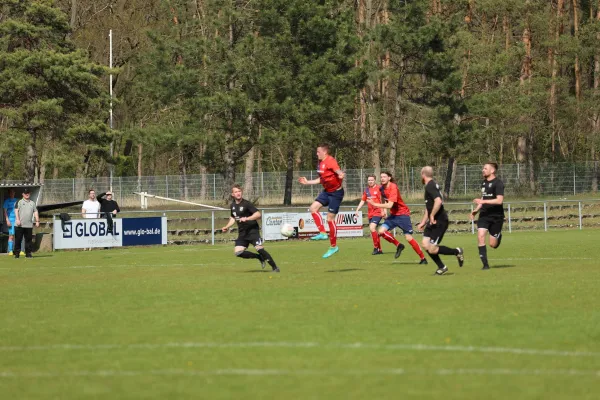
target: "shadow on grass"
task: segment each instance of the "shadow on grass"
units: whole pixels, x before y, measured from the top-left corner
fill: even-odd
[[[39,255],[35,254],[34,256],[33,254],[33,258],[45,258],[54,257],[54,256],[50,254],[44,255]],[[22,256],[20,257],[24,257],[26,256]]]
[[[491,266],[492,269],[509,268],[517,267],[515,266],[517,265],[504,264],[502,265],[497,265]]]
[[[269,270],[265,269],[266,270],[254,270],[238,271],[241,273],[268,273],[273,271]]]
[[[363,271],[366,269],[356,268],[352,268],[348,269],[332,270],[325,271],[328,273],[339,273],[348,272],[359,271]]]

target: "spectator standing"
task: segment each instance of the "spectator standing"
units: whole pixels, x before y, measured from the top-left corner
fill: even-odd
[[[15,222],[16,224],[15,235],[14,256],[17,260],[20,256],[22,240],[25,236],[25,254],[26,258],[33,258],[32,253],[33,222],[35,217],[35,226],[39,228],[39,216],[35,202],[30,199],[30,190],[26,187],[23,192],[23,198],[17,202],[15,209]]]

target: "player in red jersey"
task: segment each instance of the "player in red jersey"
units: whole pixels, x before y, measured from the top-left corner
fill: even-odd
[[[399,257],[405,246],[399,242],[389,231],[397,227],[403,231],[406,239],[421,259],[420,264],[427,264],[427,261],[418,243],[412,236],[413,232],[412,224],[410,218],[410,211],[401,197],[399,189],[395,182],[391,172],[381,172],[381,189],[383,201],[381,203],[377,203],[372,200],[367,200],[372,206],[389,209],[389,215],[379,230],[380,236],[397,246],[395,258]]]
[[[327,222],[329,227],[329,238],[331,246],[322,258],[328,258],[339,251],[336,240],[337,234],[337,226],[335,222],[335,216],[338,214],[340,206],[344,196],[344,191],[342,184],[345,174],[340,168],[335,158],[329,155],[329,146],[325,144],[321,144],[317,147],[316,154],[319,161],[317,171],[319,175],[319,179],[309,180],[305,177],[299,177],[299,183],[305,185],[322,184],[325,190],[320,193],[310,207],[310,211],[320,233],[310,239],[313,240],[326,240],[328,236],[324,226],[322,218],[319,211],[322,206],[328,206]]]
[[[382,254],[380,238],[377,231],[377,227],[382,219],[385,215],[385,209],[373,206],[367,202],[368,208],[368,215],[369,227],[374,245],[374,249],[371,255],[377,255]],[[357,207],[355,215],[358,216],[358,212],[367,201],[368,200],[372,200],[378,203],[382,203],[380,187],[376,183],[376,179],[375,175],[368,175],[368,185],[363,194],[360,202]]]

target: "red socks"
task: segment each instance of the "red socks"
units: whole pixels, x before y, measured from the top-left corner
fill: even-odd
[[[384,239],[393,244],[397,247],[400,243],[399,242],[389,231],[386,231],[383,233],[379,235],[384,238]]]
[[[337,243],[337,227],[334,221],[328,221],[329,231],[329,236],[331,247],[336,247]]]
[[[374,247],[381,250],[381,245],[379,235],[377,232],[371,232],[372,240],[373,238]]]
[[[419,245],[415,239],[412,239],[409,243],[417,254],[418,254],[421,259],[424,259],[425,257]]]
[[[324,233],[326,233],[321,215],[321,214],[317,212],[318,213],[313,213],[311,214],[317,227],[318,227],[319,232]]]

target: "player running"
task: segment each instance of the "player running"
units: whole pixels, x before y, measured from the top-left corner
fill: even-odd
[[[227,225],[222,228],[222,232],[227,232],[227,230],[237,222],[238,228],[238,237],[235,242],[235,246],[234,251],[236,256],[245,259],[255,259],[259,260],[263,269],[265,268],[265,263],[268,262],[274,272],[280,272],[280,270],[271,256],[263,247],[263,240],[260,236],[259,226],[257,221],[261,218],[261,214],[252,203],[244,199],[241,186],[235,184],[232,188],[232,193],[233,201],[231,205],[231,216]],[[251,243],[257,249],[258,254],[246,250]]]
[[[425,199],[426,209],[422,220],[417,227],[420,230],[424,228],[422,244],[429,255],[438,267],[436,273],[438,275],[442,275],[446,273],[448,269],[441,260],[440,255],[454,255],[458,258],[459,267],[463,266],[464,261],[463,248],[457,248],[453,249],[445,246],[440,246],[440,244],[449,224],[448,216],[443,205],[443,199],[438,185],[433,179],[433,170],[430,166],[422,167],[421,174],[422,181],[425,186]]]
[[[371,255],[378,255],[383,254],[381,247],[381,244],[377,228],[382,219],[385,215],[385,209],[372,206],[370,203],[367,203],[368,207],[368,215],[369,227],[374,245],[374,249]],[[382,203],[380,189],[376,183],[376,179],[375,175],[369,175],[367,181],[368,185],[364,192],[360,201],[356,209],[355,216],[358,217],[358,213],[367,200],[373,200],[378,203]]]
[[[374,207],[389,209],[389,213],[379,231],[380,236],[396,246],[395,258],[399,257],[405,246],[394,237],[390,231],[396,228],[400,228],[403,232],[406,239],[420,258],[420,264],[427,264],[427,261],[419,245],[412,235],[413,231],[410,215],[410,211],[402,199],[399,189],[395,182],[391,172],[381,172],[381,185],[382,203],[377,203],[372,200],[366,200],[370,205]]]
[[[342,184],[345,174],[340,168],[335,158],[329,155],[329,146],[326,144],[321,144],[317,147],[316,154],[319,161],[317,171],[319,175],[319,179],[309,180],[305,177],[299,177],[298,182],[304,185],[322,184],[324,189],[315,200],[310,207],[310,211],[320,233],[312,237],[311,240],[325,240],[329,237],[324,226],[322,218],[319,211],[322,206],[328,206],[327,220],[329,228],[329,233],[330,247],[322,258],[328,258],[339,251],[337,244],[337,227],[335,218],[339,211],[340,206],[344,196],[344,191]]]
[[[489,233],[489,245],[494,249],[500,247],[502,236],[501,232],[504,220],[504,210],[503,206],[504,192],[504,185],[502,181],[495,176],[498,169],[498,164],[489,162],[485,164],[482,171],[484,179],[481,190],[482,192],[482,198],[473,200],[477,207],[470,215],[470,219],[473,220],[476,214],[481,210],[479,218],[477,222],[478,232],[478,243],[479,255],[483,265],[483,270],[487,270],[490,268],[488,264],[486,242],[485,244],[486,233]]]

